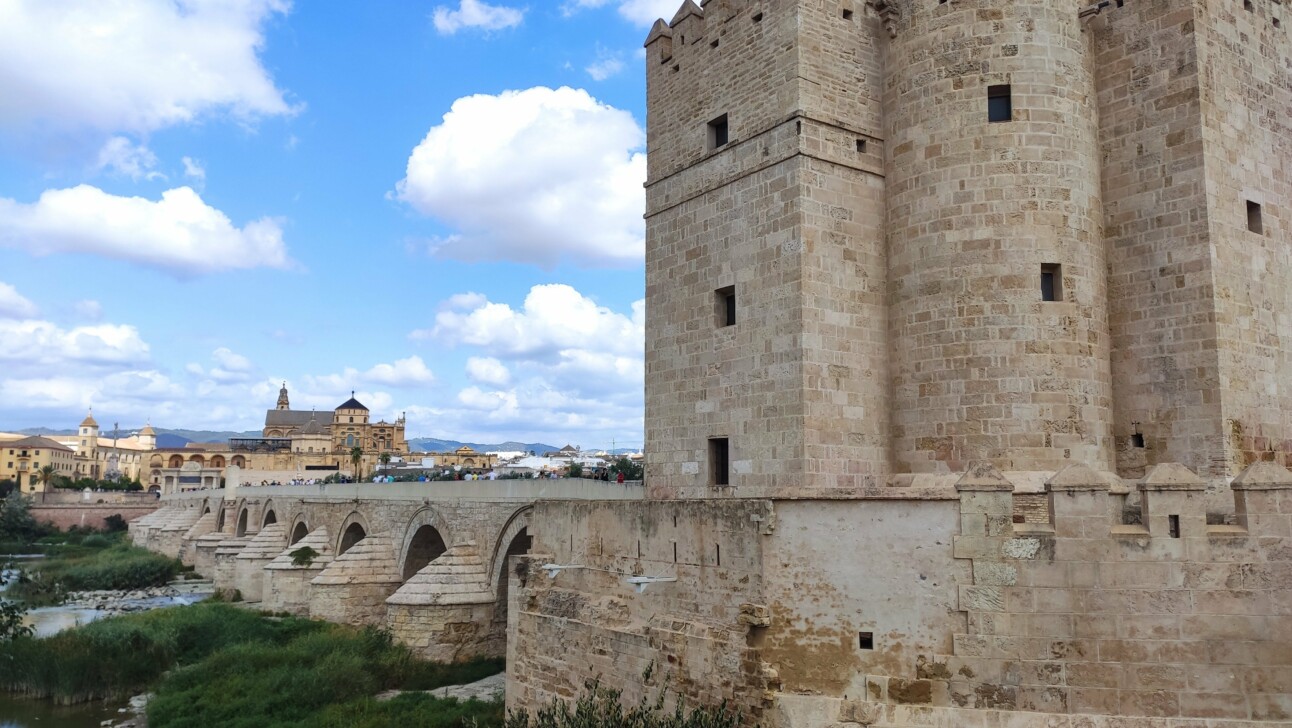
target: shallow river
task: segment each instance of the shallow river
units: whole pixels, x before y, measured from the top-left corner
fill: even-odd
[[[23,699],[0,690],[0,728],[95,728],[109,718],[121,720],[128,716],[117,712],[124,703],[105,706],[101,702],[71,706],[57,706],[48,700]],[[23,622],[33,627],[37,637],[49,636],[64,629],[78,626],[109,615],[111,612],[81,607],[57,606],[33,609],[27,612]],[[192,592],[172,597],[156,597],[124,601],[143,610],[191,604],[209,596],[209,586],[195,584],[181,589]]]
[[[19,699],[0,691],[0,728],[95,728],[109,718],[118,719],[126,717],[116,711],[117,706],[106,708],[97,703],[64,707],[54,705],[52,701],[42,700]]]

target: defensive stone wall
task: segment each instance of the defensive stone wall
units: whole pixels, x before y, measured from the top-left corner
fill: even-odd
[[[128,522],[134,521],[157,511],[160,504],[155,502],[149,505],[33,505],[29,511],[37,521],[50,524],[60,529],[65,530],[73,526],[102,529],[105,525],[104,519],[112,515],[119,515]]]
[[[1123,524],[1124,496],[1110,492],[1104,475],[1084,466],[1069,466],[1050,478],[1044,496],[1048,517],[1016,524],[1013,484],[988,464],[967,471],[954,489],[919,500],[733,500],[628,504],[539,503],[535,511],[535,550],[513,583],[508,705],[531,708],[555,696],[572,697],[589,678],[624,691],[629,702],[667,690],[693,704],[728,701],[764,725],[818,727],[825,725],[1032,725],[1170,726],[1247,727],[1292,719],[1292,474],[1270,462],[1252,465],[1233,483],[1232,525],[1209,524],[1205,481],[1176,463],[1156,465],[1138,484],[1143,523]],[[638,592],[630,576],[660,577]]]

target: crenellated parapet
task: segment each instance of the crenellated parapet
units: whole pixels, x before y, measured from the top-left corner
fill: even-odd
[[[1050,523],[1008,524],[1010,492],[1003,475],[981,466],[967,473],[961,495],[961,532],[954,540],[954,556],[971,564],[967,580],[959,584],[959,608],[966,614],[967,631],[955,635],[951,653],[921,656],[921,704],[1059,713],[1134,714],[1167,718],[1223,718],[1261,721],[1282,717],[1292,673],[1267,681],[1271,666],[1292,652],[1292,620],[1284,608],[1292,599],[1292,473],[1271,462],[1251,464],[1232,484],[1238,525],[1209,524],[1205,481],[1179,464],[1155,465],[1136,485],[1142,499],[1142,523],[1123,523],[1121,501],[1098,472],[1080,464],[1059,470],[1046,485]],[[894,704],[911,695],[907,681],[888,681],[887,694]]]

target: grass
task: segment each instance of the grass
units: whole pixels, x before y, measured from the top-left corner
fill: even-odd
[[[278,644],[325,626],[305,620],[269,620],[250,612],[226,605],[202,605],[189,608],[165,609],[101,620],[42,639],[20,638],[0,645],[0,686],[15,692],[50,698],[64,704],[100,699],[120,699],[140,692],[176,664],[192,664],[221,649],[248,642]]]
[[[147,712],[150,726],[186,728],[213,725],[241,728],[314,726],[321,725],[400,725],[386,722],[397,716],[411,725],[463,726],[462,718],[471,717],[482,726],[501,726],[502,706],[495,704],[438,700],[425,695],[405,696],[389,703],[378,703],[370,697],[385,689],[423,690],[450,684],[471,682],[502,670],[501,662],[496,660],[454,665],[437,665],[414,659],[406,647],[392,643],[388,632],[331,626],[269,650],[265,644],[243,644],[219,652],[196,664],[176,670],[164,680]]]
[[[380,704],[370,697],[385,689],[426,690],[445,685],[471,682],[503,670],[501,659],[444,666],[416,659],[406,647],[393,643],[388,633],[369,628],[363,630],[293,617],[269,617],[225,604],[202,604],[110,618],[43,639],[21,638],[0,645],[0,688],[68,703],[105,699],[118,700],[150,689],[157,695],[149,707],[149,724],[155,728],[221,725],[236,728],[373,725],[502,726],[501,704],[433,699],[425,695],[410,695]]]
[[[573,704],[557,698],[539,709],[532,719],[528,714],[519,712],[507,716],[504,728],[588,728],[606,726],[622,728],[739,728],[747,724],[725,704],[714,707],[701,707],[689,712],[680,700],[672,712],[664,710],[664,693],[659,694],[653,704],[643,700],[635,706],[622,705],[620,691],[602,687],[596,681],[585,683],[585,690]]]
[[[69,591],[101,590],[106,589],[130,590],[164,585],[175,577],[182,568],[179,562],[126,543],[122,534],[78,534],[73,536],[63,536],[61,542],[44,539],[37,543],[47,555],[45,559],[22,564],[24,571],[22,577],[10,587],[9,594],[31,607],[60,603]]]

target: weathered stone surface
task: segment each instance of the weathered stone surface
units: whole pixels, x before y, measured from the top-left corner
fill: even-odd
[[[432,561],[406,582],[388,599],[386,603],[411,606],[491,604],[494,600],[488,573],[480,557],[477,545],[474,541],[453,545],[449,550]]]

